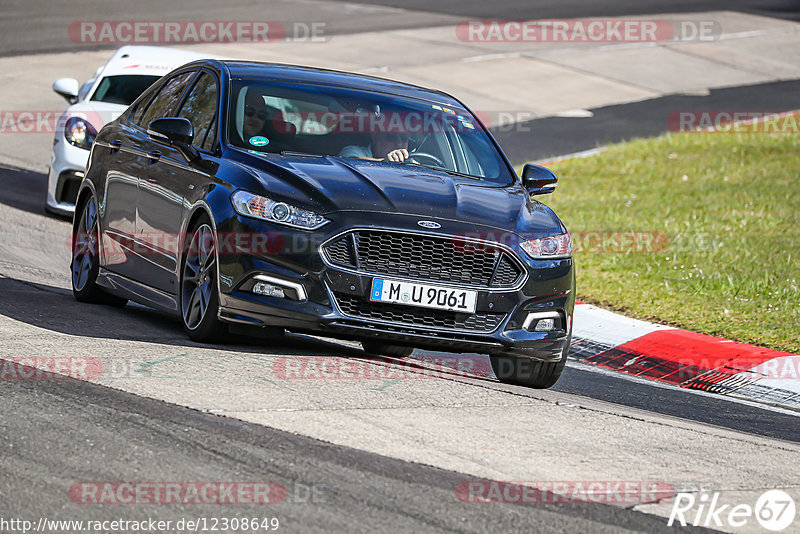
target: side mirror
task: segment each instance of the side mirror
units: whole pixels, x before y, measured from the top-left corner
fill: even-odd
[[[167,118],[154,119],[148,126],[147,132],[150,138],[154,141],[169,144],[178,144],[191,145],[193,138],[193,127],[190,121],[184,118],[171,117]]]
[[[79,91],[79,83],[76,79],[70,78],[62,78],[57,80],[53,83],[52,88],[55,92],[63,97],[71,104],[76,104]]]
[[[526,164],[523,169],[522,176],[522,183],[530,195],[539,195],[552,193],[556,187],[558,180],[557,176],[553,172],[546,168],[535,164]]]
[[[175,146],[181,153],[187,161],[191,163],[199,161],[201,158],[199,151],[191,144],[193,140],[193,127],[191,122],[185,118],[171,117],[152,120],[148,126],[147,132],[151,140],[157,142]]]

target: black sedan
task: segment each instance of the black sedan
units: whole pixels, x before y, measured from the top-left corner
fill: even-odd
[[[531,197],[552,192],[558,180],[548,169],[526,165],[520,180],[488,130],[462,103],[445,93],[372,77],[301,67],[245,62],[203,60],[177,69],[150,87],[117,120],[105,126],[97,135],[76,204],[71,270],[74,294],[79,301],[123,305],[128,299],[179,315],[190,338],[206,342],[224,340],[232,324],[267,328],[267,332],[290,331],[359,340],[368,353],[404,357],[416,347],[445,351],[488,353],[499,380],[534,387],[552,387],[563,370],[571,338],[575,280],[570,234],[552,210]]]

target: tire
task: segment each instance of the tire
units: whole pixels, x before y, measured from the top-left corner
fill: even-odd
[[[411,355],[414,349],[410,347],[380,343],[380,342],[364,340],[365,341],[360,341],[364,351],[372,355],[378,355],[402,358]]]
[[[571,334],[567,344],[563,351],[561,360],[554,362],[542,362],[528,357],[518,356],[490,355],[491,364],[496,377],[503,383],[523,386],[538,389],[547,389],[556,384],[565,367],[571,339]]]
[[[96,202],[92,194],[80,207],[76,206],[76,217],[73,225],[72,248],[72,257],[70,266],[73,294],[78,301],[87,303],[104,304],[121,307],[127,303],[127,299],[114,296],[104,292],[96,283],[99,271],[99,240],[98,219]]]
[[[209,343],[220,341],[227,332],[227,325],[218,319],[219,300],[217,276],[216,247],[216,237],[207,216],[203,215],[196,222],[188,233],[190,237],[184,250],[181,265],[180,290],[180,307],[182,322],[187,335],[194,341]]]

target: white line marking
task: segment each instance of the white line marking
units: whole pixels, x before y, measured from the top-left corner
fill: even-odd
[[[530,163],[539,164],[553,163],[575,158],[583,158],[593,156],[607,150],[607,147],[603,146],[583,151],[576,152],[574,153],[536,160]]]
[[[517,58],[522,57],[523,53],[519,52],[510,52],[508,53],[502,53],[488,54],[468,57],[460,59],[463,62],[477,62],[495,60],[500,59]]]

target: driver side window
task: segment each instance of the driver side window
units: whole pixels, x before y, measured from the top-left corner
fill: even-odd
[[[168,116],[174,105],[192,78],[196,73],[196,71],[189,71],[175,76],[168,80],[162,87],[147,107],[142,116],[138,121],[135,116],[133,121],[145,129],[155,119]]]
[[[206,72],[202,72],[194,86],[188,95],[177,117],[187,118],[193,125],[194,136],[193,145],[206,150],[212,150],[214,145],[215,131],[214,125],[217,112],[217,85],[214,77]]]

